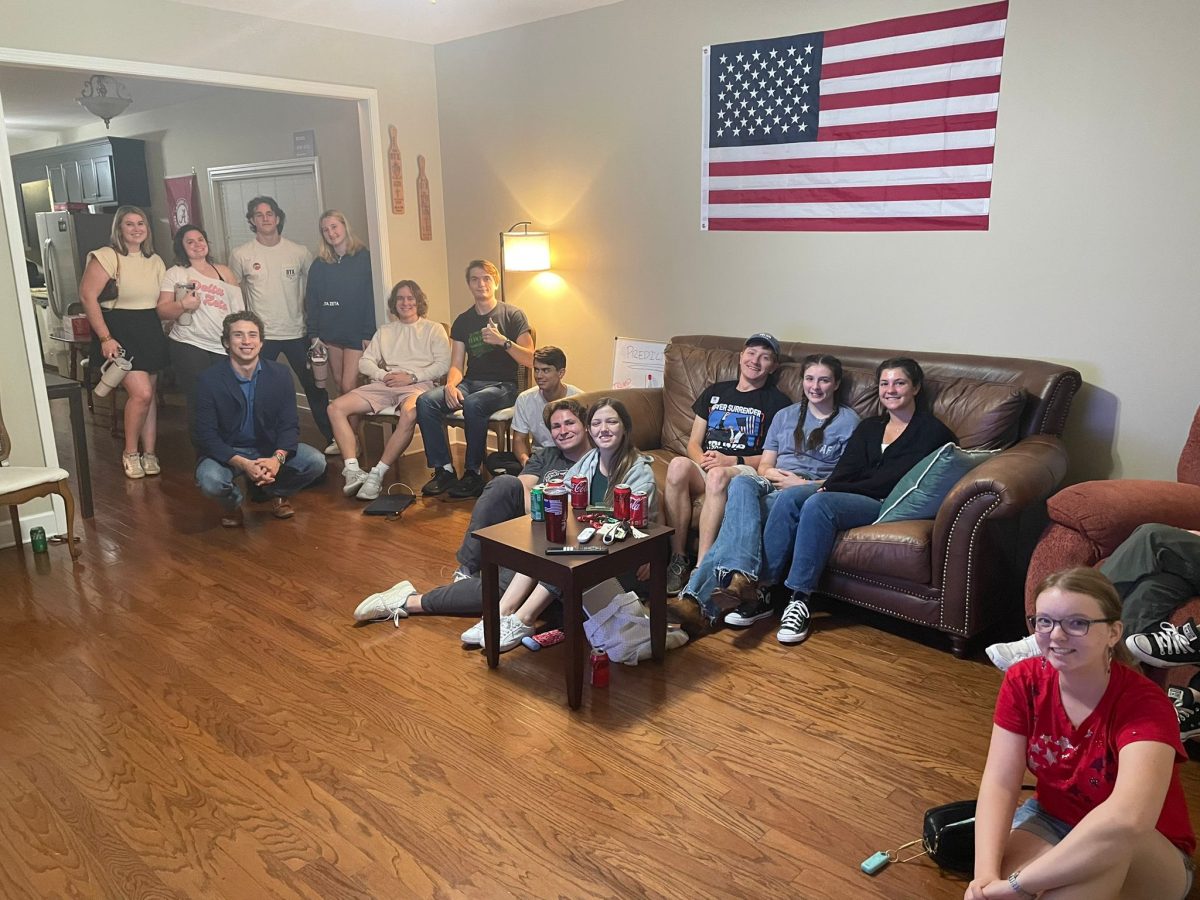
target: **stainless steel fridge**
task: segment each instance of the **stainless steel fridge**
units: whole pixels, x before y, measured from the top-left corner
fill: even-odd
[[[49,307],[50,318],[60,325],[70,306],[79,301],[78,289],[88,252],[109,244],[113,217],[112,213],[43,212],[36,215],[39,242],[43,263]]]

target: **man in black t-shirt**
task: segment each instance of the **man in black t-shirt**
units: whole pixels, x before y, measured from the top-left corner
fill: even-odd
[[[792,402],[771,380],[779,355],[779,342],[769,333],[756,333],[748,339],[739,358],[739,379],[712,384],[700,394],[693,405],[695,417],[687,445],[687,457],[675,457],[668,466],[664,499],[667,522],[673,527],[671,560],[668,570],[667,593],[677,595],[687,581],[693,563],[685,552],[692,516],[692,501],[701,495],[723,494],[727,484],[737,473],[755,473],[768,428],[775,414]]]
[[[417,415],[428,464],[434,475],[422,488],[423,495],[432,496],[448,491],[451,498],[478,497],[485,485],[479,470],[485,453],[489,419],[493,412],[513,405],[516,396],[518,366],[532,366],[534,345],[526,316],[522,310],[497,300],[494,291],[500,274],[493,263],[480,259],[469,262],[465,276],[475,301],[472,307],[458,316],[451,327],[452,355],[445,387],[426,392],[417,400]],[[444,417],[451,411],[462,409],[467,447],[463,478],[457,478],[443,428]]]

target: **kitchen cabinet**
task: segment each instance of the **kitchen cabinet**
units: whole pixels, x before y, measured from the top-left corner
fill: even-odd
[[[104,138],[90,141],[16,155],[12,159],[14,175],[19,183],[44,179],[49,180],[51,198],[53,203],[75,203],[104,206],[126,204],[150,207],[149,181],[146,168],[144,141],[120,138]]]

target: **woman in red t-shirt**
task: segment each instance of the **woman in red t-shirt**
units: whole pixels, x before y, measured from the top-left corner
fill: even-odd
[[[1160,689],[1135,670],[1122,639],[1121,604],[1113,585],[1098,571],[1078,567],[1048,576],[1037,589],[1036,614],[1029,619],[1042,655],[1014,665],[1007,672],[997,701],[990,748],[979,792],[976,822],[975,877],[965,892],[967,900],[987,898],[1184,898],[1191,888],[1195,842],[1176,768],[1185,758],[1172,705]],[[1020,786],[1026,767],[1036,777],[1037,793],[1017,809]]]

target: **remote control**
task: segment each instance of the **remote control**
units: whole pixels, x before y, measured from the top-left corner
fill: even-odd
[[[588,527],[579,533],[577,539],[580,544],[585,544],[591,539],[596,532],[595,527]]]
[[[561,547],[553,547],[549,548],[545,551],[546,555],[607,555],[609,552],[608,548],[600,547],[590,547],[565,546]]]

